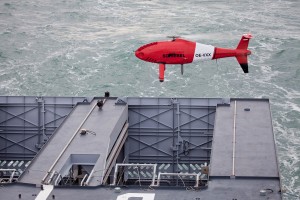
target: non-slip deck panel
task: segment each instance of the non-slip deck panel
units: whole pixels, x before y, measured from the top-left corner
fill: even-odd
[[[225,176],[248,177],[263,177],[272,178],[279,177],[274,137],[272,127],[272,122],[270,112],[270,108],[268,100],[231,100],[230,106],[218,106],[216,116],[212,152],[210,176],[215,177]]]
[[[277,200],[281,200],[281,194],[278,192],[280,189],[279,181],[275,180],[255,180],[223,179],[210,181],[208,189],[193,190],[183,187],[160,188],[158,189],[154,188],[150,189],[149,188],[134,186],[136,187],[121,187],[120,192],[115,192],[114,188],[104,187],[55,187],[46,200],[61,199],[72,200],[93,199],[116,200],[124,200],[143,199],[141,198],[152,200],[164,200],[168,199],[181,200],[185,199],[190,200],[194,200],[198,199],[203,200],[233,199],[242,200],[264,200],[268,199]],[[22,185],[18,184],[11,185],[2,187],[0,191],[1,199],[19,199],[17,195],[21,194],[21,199],[34,200],[36,196],[41,190],[39,187]],[[263,189],[269,189],[266,196],[261,196],[259,191]],[[154,198],[146,198],[146,194],[154,196]]]
[[[58,156],[70,139],[80,124],[86,116],[93,105],[91,104],[81,104],[77,105],[67,118],[57,130],[51,138],[46,145],[38,154],[34,159],[23,175],[21,176],[20,181],[25,183],[29,183],[40,184],[43,178],[50,168]]]
[[[51,139],[37,156],[21,178],[20,181],[26,183],[40,184],[43,178],[50,170],[51,172],[64,173],[69,169],[70,165],[78,160],[83,164],[85,163],[94,165],[95,171],[90,181],[90,185],[97,185],[101,184],[101,179],[103,175],[106,163],[106,159],[113,144],[128,118],[127,105],[115,105],[115,100],[108,99],[101,109],[96,106],[97,100],[92,101],[90,104],[78,104],[68,117],[55,133]],[[80,135],[80,129],[87,129],[87,135]],[[75,136],[69,144],[68,143],[75,133]]]

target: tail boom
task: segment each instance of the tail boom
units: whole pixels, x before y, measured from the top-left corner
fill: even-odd
[[[232,49],[220,48],[217,47],[216,46],[214,55],[212,59],[216,59],[230,57],[236,57],[236,58],[244,72],[244,73],[248,73],[248,61],[247,57],[251,54],[251,51],[247,49],[248,47],[249,41],[252,37],[252,35],[250,34],[244,34],[241,39],[236,49]]]

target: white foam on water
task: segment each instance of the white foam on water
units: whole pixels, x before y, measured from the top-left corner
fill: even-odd
[[[170,0],[134,1],[114,0],[100,1],[72,1],[65,3],[56,0],[39,2],[26,0],[11,2],[9,7],[1,6],[0,13],[10,13],[1,16],[0,21],[1,30],[0,37],[0,95],[98,96],[109,90],[113,96],[161,96],[232,97],[270,97],[277,146],[279,150],[279,161],[284,179],[283,184],[291,191],[299,191],[300,186],[298,161],[300,157],[299,152],[300,107],[299,102],[300,95],[299,78],[295,72],[299,67],[299,56],[295,53],[300,39],[298,12],[300,5],[295,1],[246,1],[242,3],[227,1],[200,1],[191,1],[185,4]],[[135,58],[133,51],[142,45],[154,41],[168,40],[167,35],[178,35],[184,38],[215,46],[235,48],[242,34],[251,32],[254,37],[250,41],[249,49],[253,52],[249,59],[249,74],[244,75],[235,59],[219,59],[217,66],[214,61],[185,65],[184,75],[180,75],[180,66],[167,66],[164,84],[158,81],[158,65],[144,62]]]

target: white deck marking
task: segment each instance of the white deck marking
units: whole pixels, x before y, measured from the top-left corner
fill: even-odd
[[[39,192],[39,193],[35,199],[36,200],[46,200],[47,198],[50,194],[54,188],[54,186],[52,185],[43,185],[43,187],[44,189]]]

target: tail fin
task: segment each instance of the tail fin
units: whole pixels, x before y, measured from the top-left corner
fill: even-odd
[[[246,56],[242,55],[243,56],[236,56],[236,58],[244,72],[244,73],[248,73],[249,71],[248,72],[248,67],[247,54]]]
[[[252,35],[250,34],[244,34],[241,39],[236,49],[243,50],[247,50],[249,42],[249,41],[252,37]]]
[[[236,49],[237,50],[241,51],[241,54],[238,54],[236,57],[236,58],[244,72],[244,73],[248,73],[248,61],[247,56],[251,54],[251,51],[247,50],[249,42],[252,37],[252,35],[250,34],[244,34],[241,39]]]

